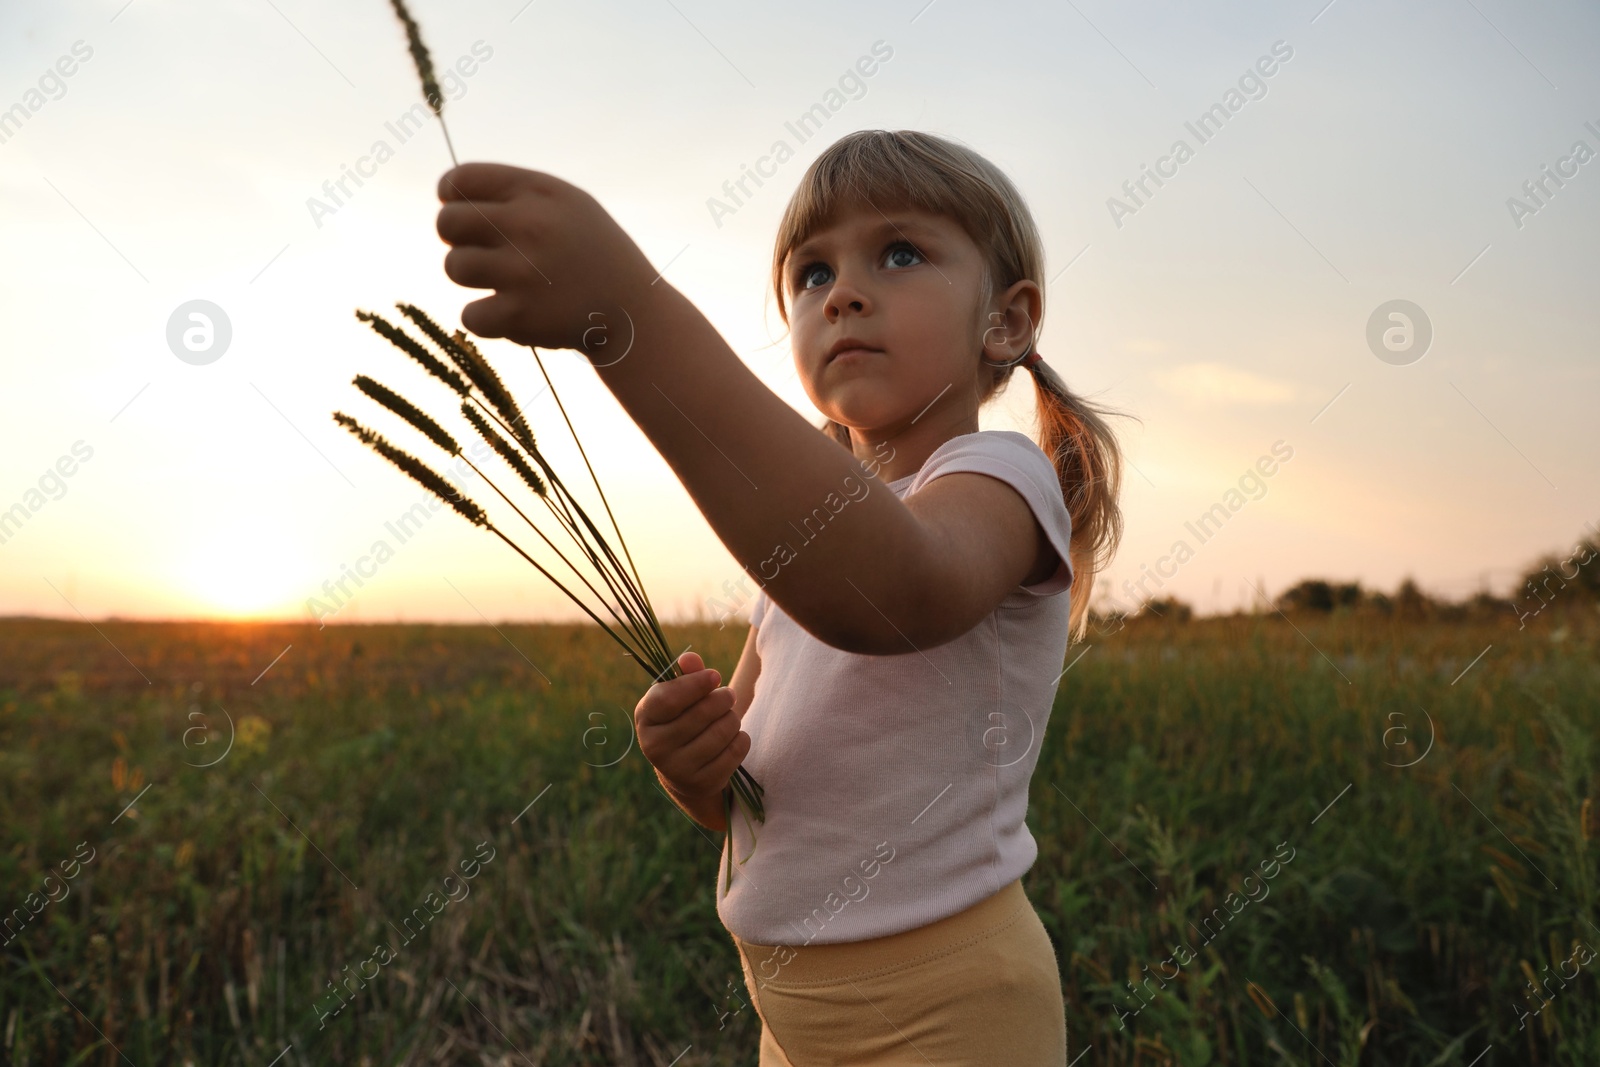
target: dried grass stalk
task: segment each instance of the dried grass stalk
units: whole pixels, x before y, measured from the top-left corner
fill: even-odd
[[[442,116],[443,97],[438,84],[428,50],[422,41],[419,27],[411,16],[403,0],[391,0],[392,7],[404,26],[408,43],[408,47],[416,68],[425,101],[438,117],[453,164],[458,165],[450,138]]]
[[[405,420],[453,456],[459,454],[460,448],[453,437],[428,416],[402,397],[366,375],[357,375],[353,383],[363,392]]]
[[[470,386],[461,376],[449,368],[436,356],[408,335],[376,313],[365,312],[358,309],[355,313],[358,320],[369,323],[375,331],[405,352],[463,397],[470,395]]]
[[[625,649],[656,681],[682,673],[667,643],[603,490],[536,349],[534,356],[588,469],[629,566],[625,570],[604,536],[540,454],[529,426],[509,391],[464,331],[448,334],[416,306],[402,303],[395,305],[459,368],[460,374],[408,334],[376,314],[357,310],[355,315],[463,397],[462,413],[498,454],[539,497],[588,559],[616,600],[614,607],[514,502],[465,457],[452,436],[409,401],[364,374],[355,379],[356,386],[454,456],[460,456],[546,542],[599,600],[627,638],[618,633],[566,586],[489,521],[486,513],[432,470],[339,411],[333,418],[476,525],[487,527],[550,580]],[[402,22],[425,99],[438,118],[453,163],[457,162],[443,115],[443,97],[419,29],[402,0],[391,0],[394,11]],[[723,793],[727,822],[728,881],[731,885],[733,856],[732,815],[736,800],[759,821],[764,821],[763,788],[740,766]],[[520,446],[545,473],[542,479],[515,446]],[[511,442],[491,427],[489,418],[499,423]]]
[[[610,600],[528,515],[462,452],[455,437],[404,397],[364,374],[354,379],[358,388],[453,456],[460,456],[558,556],[611,617],[613,626],[495,525],[481,508],[450,488],[437,474],[340,412],[334,418],[476,524],[486,526],[535,567],[598,624],[656,681],[681,673],[647,597],[608,502],[604,506],[628,563],[625,568],[607,539],[540,452],[523,415],[496,372],[464,333],[448,334],[414,304],[395,305],[462,373],[457,373],[423,343],[377,315],[358,311],[358,317],[462,396],[461,415],[546,506],[610,594]],[[732,827],[735,807],[755,837],[750,815],[764,822],[763,788],[740,766],[723,794],[728,828],[728,884],[732,877]],[[583,459],[603,503],[605,498],[585,452]],[[561,411],[581,453],[584,449],[562,405]]]
[[[427,489],[442,499],[475,525],[489,526],[486,512],[460,491],[451,487],[447,480],[420,461],[388,443],[384,438],[360,425],[355,419],[340,412],[334,412],[334,419]]]
[[[506,463],[513,468],[534,493],[542,498],[547,496],[547,486],[523,456],[519,453],[491,426],[486,418],[469,402],[463,402],[461,407],[462,413]]]
[[[518,441],[531,451],[535,448],[533,437],[517,404],[499,377],[473,343],[460,330],[453,336],[449,335],[428,316],[414,305],[401,302],[395,306],[410,319],[443,351],[450,357],[496,411]]]

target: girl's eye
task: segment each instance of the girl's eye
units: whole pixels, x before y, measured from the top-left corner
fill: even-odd
[[[924,260],[922,255],[916,247],[908,242],[900,241],[889,247],[884,254],[884,265],[893,268],[904,268],[916,265]],[[814,262],[800,269],[797,273],[800,290],[808,290],[828,283],[832,277],[831,269],[824,263]]]
[[[887,265],[895,267],[908,267],[922,261],[921,253],[911,244],[902,242],[891,247],[887,252],[885,258]],[[915,257],[911,262],[902,261],[899,257],[908,257]]]
[[[826,275],[830,270],[825,264],[815,263],[806,266],[798,273],[802,289],[809,289],[826,282],[828,278],[824,277],[820,280],[816,280],[818,275]]]

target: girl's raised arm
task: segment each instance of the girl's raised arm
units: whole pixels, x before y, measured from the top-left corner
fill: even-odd
[[[597,365],[599,376],[678,475],[706,519],[746,570],[760,579],[771,599],[808,631],[835,647],[866,654],[900,653],[938,645],[969,631],[1052,552],[1027,503],[1007,483],[966,471],[935,479],[905,502],[865,470],[855,456],[820,433],[750,371],[691,302],[661,281],[631,311],[638,333],[633,352],[613,365]]]
[[[906,503],[885,487],[851,453],[823,435],[755,376],[692,303],[663,279],[629,237],[591,196],[551,175],[495,164],[465,164],[443,175],[438,234],[454,247],[444,260],[447,275],[460,284],[496,292],[465,307],[461,322],[474,333],[540,347],[571,347],[587,354],[604,383],[676,473],[719,538],[791,618],[819,639],[835,647],[864,654],[893,654],[939,645],[971,629],[1028,575],[1048,565],[1053,553],[1022,495],[1000,480],[969,473],[941,476]],[[801,533],[801,524],[817,514],[827,527],[811,540]]]

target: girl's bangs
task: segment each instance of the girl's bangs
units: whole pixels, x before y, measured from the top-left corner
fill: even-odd
[[[957,222],[978,245],[990,253],[997,212],[1004,211],[991,185],[957,158],[944,158],[898,134],[879,130],[854,133],[831,146],[808,169],[787,206],[775,239],[772,280],[782,316],[788,321],[783,279],[784,263],[791,251],[834,219],[846,206],[862,202],[882,213],[909,208],[946,216]]]

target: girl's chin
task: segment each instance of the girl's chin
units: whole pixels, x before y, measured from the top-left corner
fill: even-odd
[[[820,393],[808,391],[813,406],[833,421],[850,427],[869,428],[903,425],[918,415],[919,406],[907,408],[904,394],[891,382],[860,377],[852,380],[831,383]]]
[[[866,409],[856,407],[843,409],[835,408],[826,413],[828,418],[847,427],[867,432],[893,426],[903,426],[917,413],[913,411],[903,411],[898,408],[890,409]]]
[[[833,420],[850,426],[865,427],[880,425],[886,420],[894,418],[896,411],[895,407],[861,395],[840,397],[837,392],[827,399],[834,401],[817,407]]]

